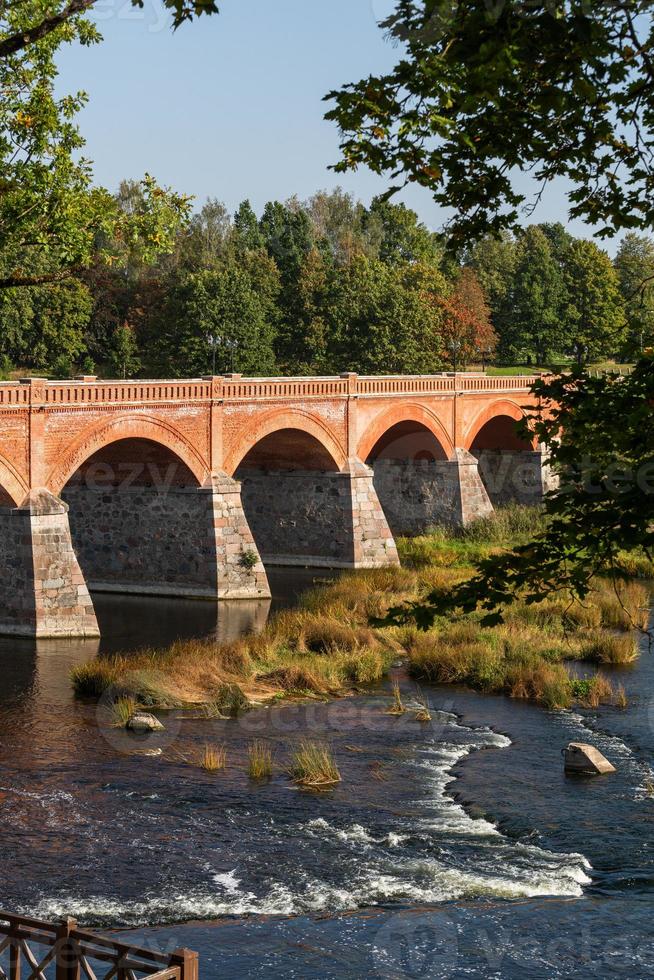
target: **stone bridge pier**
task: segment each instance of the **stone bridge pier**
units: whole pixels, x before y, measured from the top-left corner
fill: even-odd
[[[532,406],[531,378],[487,378],[483,375],[363,378],[350,373],[337,378],[245,379],[238,375],[181,381],[103,382],[89,376],[65,383],[34,379],[0,384],[0,632],[34,636],[98,636],[91,593],[98,591],[217,600],[270,598],[266,565],[298,565],[369,569],[399,562],[394,536],[419,533],[436,524],[465,524],[512,500],[536,501],[548,479],[538,447],[519,439],[514,426]]]

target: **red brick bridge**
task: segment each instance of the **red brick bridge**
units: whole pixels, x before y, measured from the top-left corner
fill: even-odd
[[[335,378],[247,379],[237,375],[192,380],[103,382],[89,376],[62,383],[33,378],[0,384],[0,520],[5,524],[0,542],[0,632],[37,636],[98,635],[90,590],[223,599],[269,596],[265,564],[372,567],[398,562],[394,535],[416,533],[435,523],[464,523],[509,500],[532,500],[541,495],[548,475],[538,447],[517,437],[515,424],[533,404],[531,377],[490,377],[472,374],[399,377],[363,377],[349,373]]]

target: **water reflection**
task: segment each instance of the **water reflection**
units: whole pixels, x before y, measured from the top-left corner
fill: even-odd
[[[163,648],[178,639],[205,638],[226,642],[262,629],[273,611],[293,605],[305,590],[326,579],[326,572],[307,569],[272,569],[269,574],[273,600],[248,600],[213,602],[184,599],[95,594],[94,600],[102,639],[40,639],[0,638],[0,723],[10,708],[15,723],[20,715],[25,719],[43,714],[57,705],[71,704],[72,696],[69,675],[72,668],[102,653],[130,652],[144,647]]]

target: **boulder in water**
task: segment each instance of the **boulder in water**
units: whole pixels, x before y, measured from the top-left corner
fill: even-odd
[[[153,715],[149,713],[139,711],[132,715],[127,724],[127,728],[133,731],[142,733],[144,732],[163,731],[165,726]]]
[[[617,769],[593,746],[588,744],[571,742],[564,751],[565,761],[565,770],[568,772],[591,775],[614,773]]]

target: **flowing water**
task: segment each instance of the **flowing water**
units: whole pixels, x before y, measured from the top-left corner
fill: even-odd
[[[95,706],[72,701],[68,675],[71,666],[97,654],[97,641],[31,642],[2,640],[0,694],[0,905],[50,918],[72,913],[87,925],[117,930],[164,949],[187,945],[201,952],[202,977],[654,977],[654,928],[651,917],[654,888],[654,655],[646,650],[637,667],[615,673],[632,700],[628,710],[548,712],[532,706],[445,687],[427,690],[433,714],[431,725],[387,714],[388,688],[329,704],[275,705],[230,721],[168,714],[165,733],[140,740],[110,728]],[[98,597],[104,651],[164,643],[178,635],[231,637],[264,624],[268,603],[212,604]],[[344,781],[328,794],[298,791],[283,772],[290,744],[303,736],[328,738],[338,759]],[[594,780],[564,777],[560,750],[571,740],[593,741],[618,767],[617,775]],[[278,771],[271,781],[254,785],[245,774],[247,747],[254,737],[266,738],[274,749]],[[207,741],[226,744],[229,767],[211,776],[192,763]],[[296,573],[274,576],[275,605],[289,604],[314,576]],[[414,687],[399,668],[396,672],[410,704]]]

